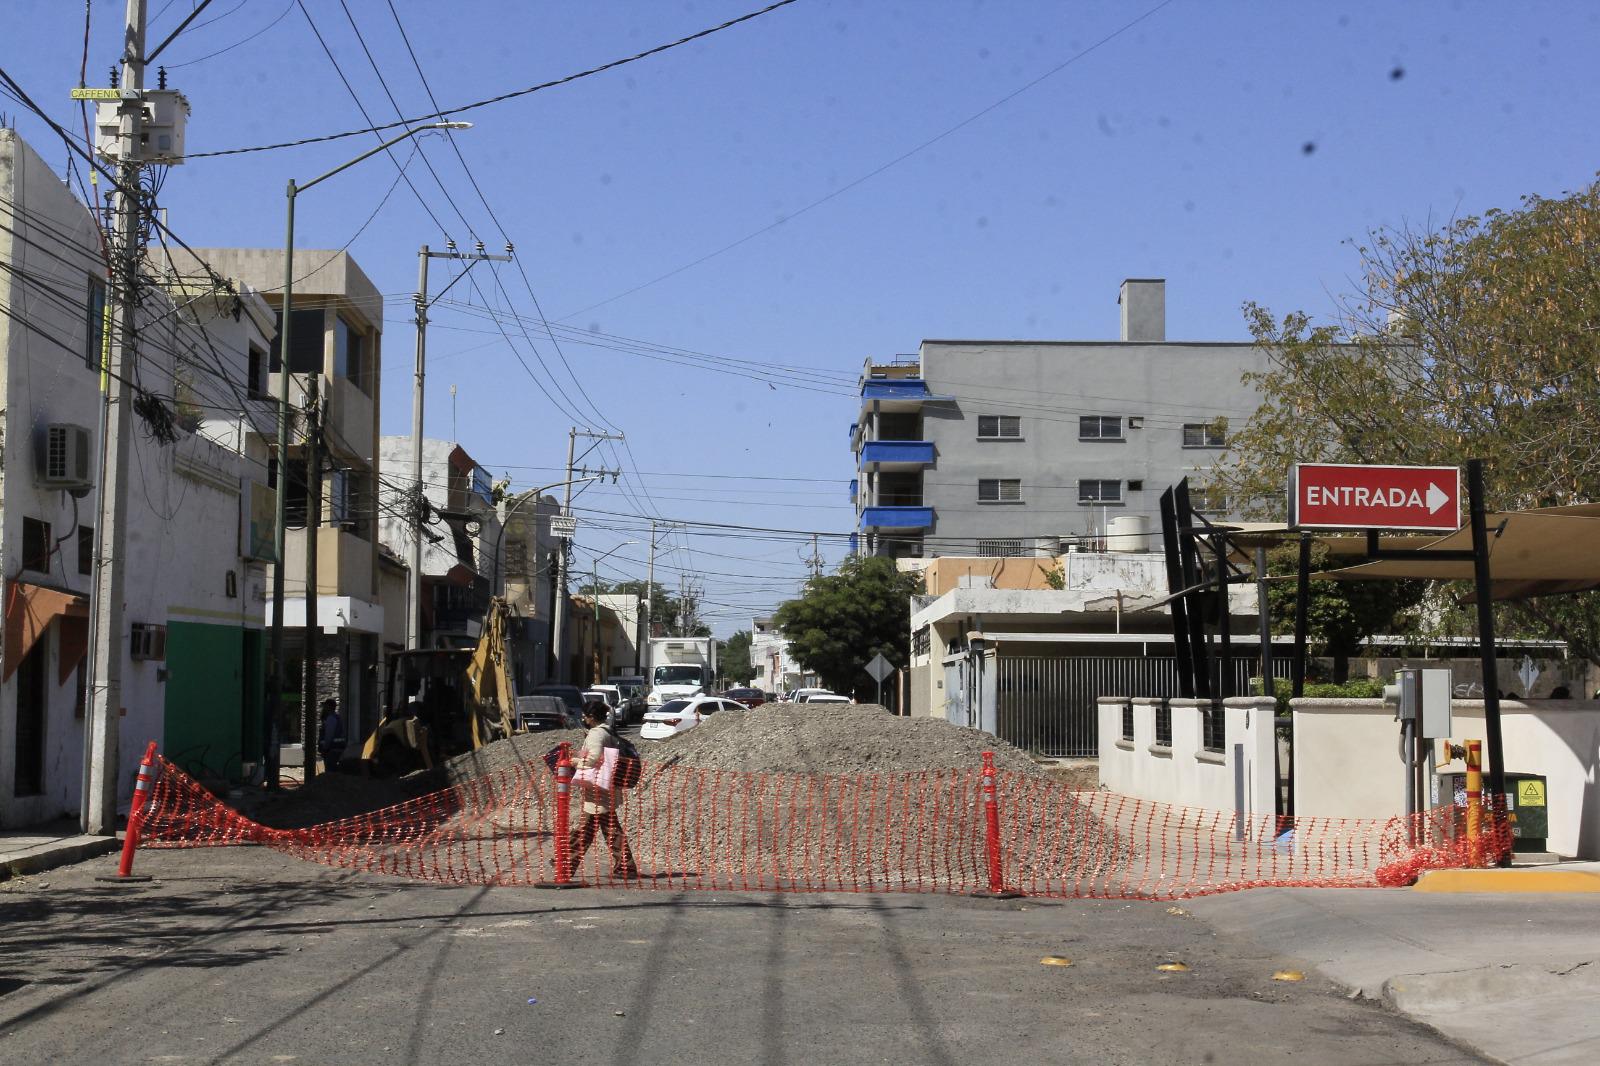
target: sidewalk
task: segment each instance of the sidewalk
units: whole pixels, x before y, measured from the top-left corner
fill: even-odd
[[[1365,997],[1378,999],[1501,1062],[1521,1066],[1554,1066],[1600,1062],[1600,898],[1593,894],[1509,894],[1505,891],[1436,893],[1397,889],[1260,889],[1189,901],[1184,908],[1219,931],[1251,938],[1264,949],[1304,963]]]
[[[121,847],[121,835],[114,837],[82,835],[76,820],[64,819],[46,825],[15,831],[0,831],[0,880],[28,875],[116,851]]]

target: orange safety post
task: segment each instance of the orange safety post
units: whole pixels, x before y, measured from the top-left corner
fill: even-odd
[[[540,882],[535,887],[558,889],[581,887],[583,883],[573,880],[572,857],[570,851],[570,801],[574,764],[571,758],[571,746],[569,742],[562,742],[557,749],[559,753],[556,765],[556,805],[554,817],[555,880]]]
[[[116,882],[138,882],[149,881],[150,877],[146,875],[135,876],[132,872],[135,852],[138,846],[142,821],[153,790],[157,744],[153,739],[148,744],[137,773],[118,870],[115,877],[101,877],[96,880]]]
[[[999,899],[1020,898],[1022,893],[1005,887],[1004,882],[995,768],[992,751],[984,751],[982,755],[982,792],[985,811],[985,848],[987,863],[988,889],[972,893],[974,897]]]
[[[1482,866],[1483,854],[1481,827],[1482,776],[1481,769],[1481,740],[1467,740],[1466,745],[1466,828],[1469,862],[1471,866]]]

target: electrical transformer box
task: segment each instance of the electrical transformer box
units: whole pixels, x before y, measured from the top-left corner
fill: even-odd
[[[190,113],[190,106],[185,96],[177,90],[147,90],[143,93],[141,134],[138,161],[149,164],[176,165],[183,163],[186,121]],[[122,162],[120,144],[121,100],[98,100],[96,104],[96,152],[101,158],[113,162]]]

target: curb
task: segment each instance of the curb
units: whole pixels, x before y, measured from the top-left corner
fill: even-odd
[[[1543,869],[1456,869],[1427,871],[1422,874],[1412,890],[1418,892],[1449,893],[1600,893],[1600,873],[1575,870]]]
[[[71,842],[38,847],[0,855],[0,880],[24,876],[83,861],[116,851],[121,847],[120,838],[115,836],[86,838]]]

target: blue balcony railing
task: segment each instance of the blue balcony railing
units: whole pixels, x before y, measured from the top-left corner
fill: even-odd
[[[861,448],[861,463],[863,468],[901,467],[906,468],[931,465],[934,461],[934,444],[929,441],[880,440],[863,442]]]
[[[849,483],[849,499],[853,502],[857,499],[859,488],[859,483],[858,479],[851,479]]]
[[[869,506],[862,510],[859,529],[863,530],[874,529],[891,529],[910,530],[931,528],[933,524],[933,508],[924,506]]]

